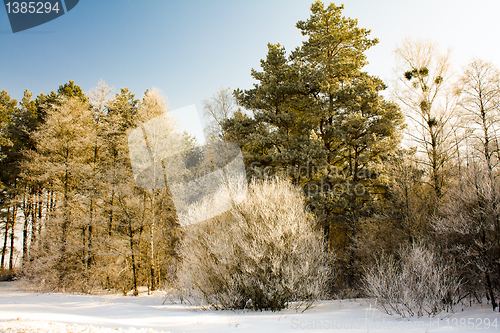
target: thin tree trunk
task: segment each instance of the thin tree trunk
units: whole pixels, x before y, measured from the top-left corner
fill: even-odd
[[[156,215],[155,217],[155,190],[153,187],[152,192],[151,200],[152,204],[152,215],[153,213],[150,231],[150,283],[151,285],[150,290],[155,290],[155,276],[154,271],[155,267],[154,260],[154,240],[153,235]],[[149,140],[147,136],[146,131],[143,124],[141,124],[141,128],[148,152],[152,160],[154,165],[155,161],[155,157],[152,152]],[[146,193],[145,195],[144,208],[145,213],[146,201]],[[146,216],[144,212],[143,218]]]
[[[2,251],[1,266],[0,264],[1,269],[4,269],[5,267],[5,258],[7,250],[8,233],[9,229],[10,208],[10,205],[7,209],[7,216],[5,224],[5,226],[4,241]]]
[[[96,186],[96,174],[97,176],[96,168],[98,152],[97,141],[94,148],[94,155],[92,177],[92,184],[90,205],[89,216],[89,221],[87,237],[86,260],[86,266],[88,270],[91,266],[93,261],[92,248],[93,227],[94,223],[95,215],[95,208]]]
[[[4,241],[2,251],[1,266],[0,264],[1,269],[5,269],[5,258],[7,250],[8,233],[9,229],[9,224],[7,221],[5,224],[5,228]]]
[[[64,188],[63,192],[63,220],[61,234],[61,261],[64,261],[66,259],[67,243],[67,234],[69,227],[70,223],[69,218],[69,170],[69,149],[66,149],[65,164],[65,172],[63,188]]]
[[[156,218],[155,201],[155,196],[156,194],[154,189],[152,193],[151,199],[152,207],[151,206],[153,216],[152,217],[152,221],[150,229],[150,271],[151,287],[151,291],[157,290],[156,289],[156,280],[155,271],[154,250],[154,234]]]
[[[87,252],[87,260],[86,264],[87,268],[90,268],[93,262],[92,245],[93,226],[89,224],[88,231]]]
[[[135,259],[134,242],[133,238],[133,234],[134,234],[132,226],[132,222],[130,218],[128,218],[129,226],[129,242],[131,253],[131,260],[133,276],[133,292],[134,296],[138,296],[137,281],[137,269]]]
[[[30,218],[32,217],[32,209],[33,209],[31,200],[31,196],[29,193],[27,198],[25,195],[25,199],[23,203],[23,208],[24,220],[23,227],[22,250],[22,265],[24,266],[29,260],[29,248],[28,239]]]
[[[38,211],[38,224],[36,232],[37,234],[37,249],[38,253],[41,247],[41,240],[42,242],[41,235],[44,221],[43,218],[43,203],[44,191],[42,188],[40,195],[39,194]]]
[[[87,260],[86,253],[87,246],[86,245],[86,231],[88,227],[89,226],[84,225],[81,229],[81,233],[82,249],[82,257],[81,255],[83,265],[86,265]]]
[[[15,205],[13,208],[12,218],[11,221],[12,221],[11,225],[10,244],[10,251],[9,266],[9,270],[13,270],[13,262],[15,247],[14,249],[15,232],[16,220],[17,212],[17,208]]]
[[[38,200],[33,200],[32,204],[33,206],[31,212],[31,238],[29,243],[29,247],[28,251],[29,255],[28,257],[29,261],[33,260],[32,250],[34,247],[36,243],[37,237],[37,230],[39,221],[38,220]],[[34,198],[32,199],[37,199],[33,193]]]
[[[494,311],[497,309],[498,305],[496,301],[489,273],[486,270],[485,274],[487,291],[491,300],[491,302],[493,310]]]
[[[114,209],[114,202],[115,192],[114,185],[111,192],[110,206],[109,210],[108,229],[108,236],[111,237],[112,235],[113,221],[114,215],[113,217]]]

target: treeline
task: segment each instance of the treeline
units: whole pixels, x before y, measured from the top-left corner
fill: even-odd
[[[466,298],[480,301],[485,295],[495,309],[498,305],[496,299],[500,284],[500,219],[498,171],[500,148],[498,139],[500,102],[500,73],[493,64],[476,58],[459,71],[452,72],[449,54],[440,52],[439,47],[431,42],[406,39],[397,47],[395,65],[396,77],[389,90],[390,102],[381,96],[387,84],[363,71],[366,60],[365,51],[379,42],[369,37],[369,30],[359,28],[356,21],[342,16],[342,7],[315,2],[311,7],[312,14],[307,21],[299,21],[296,26],[307,39],[300,47],[288,54],[280,44],[269,44],[267,57],[261,61],[261,71],[251,70],[256,83],[252,89],[234,91],[235,102],[247,112],[234,108],[215,133],[242,146],[250,178],[285,177],[303,189],[309,209],[319,218],[330,251],[336,255],[335,269],[337,276],[331,287],[331,292],[338,295],[356,296],[365,290],[378,297],[399,297],[386,293],[422,295],[433,288],[445,289],[444,283],[458,282],[460,288],[437,303],[448,304]],[[213,115],[213,105],[232,105],[223,101],[232,98],[226,91],[220,91],[209,103],[208,113]],[[385,294],[370,284],[377,270],[388,288]],[[420,292],[406,290],[415,281],[429,281],[436,278],[434,287],[419,285]],[[404,267],[426,267],[403,278]],[[218,113],[218,119],[229,112]]]
[[[136,186],[132,175],[126,143],[127,131],[165,111],[165,104],[154,90],[138,100],[126,89],[109,99],[109,89],[102,84],[87,96],[71,81],[50,94],[33,98],[27,91],[19,104],[2,90],[0,104],[2,111],[1,145],[2,191],[1,227],[3,236],[2,267],[12,269],[14,230],[22,229],[22,275],[28,280],[50,288],[89,291],[98,288],[137,291],[137,286],[148,285],[150,290],[176,279],[176,269],[181,268],[180,282],[195,284],[210,302],[226,302],[242,308],[259,299],[264,308],[279,309],[298,297],[290,291],[298,288],[311,297],[324,297],[321,287],[299,288],[295,279],[287,280],[283,274],[291,274],[275,258],[294,258],[290,267],[300,269],[300,258],[287,252],[300,247],[306,265],[313,256],[326,255],[318,264],[328,297],[352,297],[368,294],[378,297],[388,312],[405,315],[433,315],[462,301],[481,302],[485,296],[496,309],[500,282],[500,189],[498,180],[500,155],[498,138],[500,102],[500,73],[494,65],[476,58],[456,74],[450,69],[449,55],[430,42],[405,40],[396,48],[396,80],[390,84],[390,101],[381,94],[388,87],[382,80],[362,70],[367,62],[365,52],[379,42],[353,20],[342,16],[343,6],[325,5],[318,1],[311,6],[311,17],[296,24],[307,41],[288,55],[280,44],[269,44],[267,57],[261,61],[261,71],[250,71],[256,82],[252,90],[221,90],[204,103],[211,141],[234,142],[242,148],[248,178],[256,193],[267,193],[272,186],[265,179],[283,178],[303,190],[305,209],[295,197],[276,206],[277,197],[265,194],[274,203],[268,205],[255,195],[225,215],[190,231],[179,227],[169,190],[147,191]],[[284,206],[293,201],[295,216],[315,216],[301,219],[320,228],[328,255],[319,250],[317,241],[309,253],[284,212],[278,222],[271,222],[272,211]],[[235,225],[245,234],[239,248],[216,224]],[[274,231],[258,226],[270,222],[288,226],[279,241]],[[189,263],[198,268],[195,276],[205,277],[206,281],[189,280]],[[277,304],[272,299],[274,294],[265,281],[270,281],[281,290]],[[292,191],[278,180],[283,196]],[[184,137],[187,146],[196,147],[191,137]],[[248,269],[258,272],[259,280],[253,284],[256,275],[248,275]],[[263,244],[267,244],[263,253],[253,253]],[[311,239],[316,239],[313,231],[304,227]],[[257,237],[256,230],[265,231],[267,236]],[[279,281],[295,281],[284,287]]]
[[[14,269],[15,243],[16,231],[22,230],[21,261],[16,264],[22,271],[22,275],[34,288],[89,292],[96,289],[113,289],[127,292],[132,289],[136,295],[138,286],[147,285],[152,291],[171,274],[170,267],[175,258],[174,247],[179,235],[171,197],[163,191],[148,191],[137,186],[132,174],[127,144],[127,131],[166,111],[166,103],[156,90],[147,91],[141,101],[125,88],[113,97],[110,90],[103,82],[87,95],[72,81],[48,95],[40,94],[35,100],[27,90],[20,105],[2,90],[2,198],[2,229],[3,233],[2,268]]]

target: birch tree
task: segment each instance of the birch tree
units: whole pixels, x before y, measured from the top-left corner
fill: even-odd
[[[498,179],[498,140],[496,132],[498,128],[500,100],[500,72],[492,64],[476,58],[465,66],[457,88],[460,95],[459,109],[469,129],[470,155],[467,155],[468,167],[453,191],[440,206],[440,216],[435,218],[434,227],[439,234],[446,236],[448,250],[452,252],[461,264],[462,273],[467,279],[467,286],[471,294],[484,290],[495,311],[499,306],[494,290],[500,285],[500,267],[497,259],[500,252],[500,195]]]
[[[442,54],[435,43],[429,41],[405,39],[395,50],[396,58],[396,69],[397,81],[392,89],[395,96],[402,105],[409,125],[407,134],[416,145],[421,158],[420,162],[426,167],[428,175],[428,184],[433,188],[436,198],[440,198],[445,187],[451,159],[454,153],[452,122],[457,100],[452,88],[450,64],[450,52]]]
[[[206,135],[211,141],[217,141],[224,140],[225,137],[224,124],[228,119],[232,117],[237,110],[237,106],[236,101],[230,89],[221,88],[209,99],[203,101],[203,112],[207,123],[205,127]]]

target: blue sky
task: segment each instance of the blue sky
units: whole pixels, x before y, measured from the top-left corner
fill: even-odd
[[[219,87],[250,88],[253,82],[250,76],[251,68],[259,69],[259,61],[267,54],[267,42],[280,43],[290,51],[304,40],[295,24],[299,20],[307,20],[312,0],[207,0],[203,1],[139,0],[82,0],[73,10],[57,19],[26,31],[13,34],[9,25],[5,8],[0,8],[0,87],[19,100],[25,88],[36,94],[42,92],[47,93],[72,79],[86,91],[97,85],[100,78],[118,91],[120,87],[127,87],[139,98],[147,88],[158,87],[167,98],[171,109],[193,104],[201,110],[203,99],[209,98]],[[368,51],[368,71],[385,79],[391,76],[394,48],[405,36],[433,38],[444,47],[454,47],[454,60],[457,65],[462,65],[473,55],[489,60],[500,66],[499,21],[500,1],[448,1],[346,0],[344,14],[359,21],[360,26],[372,30],[372,36],[379,39],[380,43]]]

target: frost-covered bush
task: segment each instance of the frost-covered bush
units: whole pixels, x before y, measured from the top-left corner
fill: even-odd
[[[432,251],[420,244],[415,244],[410,247],[404,248],[400,251],[400,259],[396,259],[392,256],[383,257],[370,269],[365,273],[365,289],[369,294],[377,299],[377,303],[389,314],[395,314],[402,317],[423,316],[434,316],[443,311],[451,311],[454,305],[458,303],[460,282],[455,273],[452,265],[447,264]]]
[[[284,308],[292,301],[312,302],[323,295],[327,280],[330,276],[330,260],[324,245],[322,233],[316,226],[316,219],[305,208],[303,195],[294,186],[283,180],[254,182],[250,184],[247,196],[242,202],[226,213],[207,221],[189,226],[180,247],[181,266],[178,271],[178,286],[185,296],[193,296],[216,308],[233,309],[241,309],[245,308],[278,310]]]

